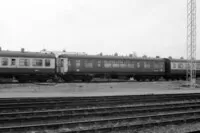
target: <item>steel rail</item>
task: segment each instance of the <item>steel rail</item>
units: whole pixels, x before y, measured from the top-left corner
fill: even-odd
[[[175,120],[166,121],[156,122],[157,125],[159,125],[162,123],[173,124],[177,122],[185,122],[189,121],[192,122],[196,121],[200,121],[200,115],[200,111],[191,111],[189,112],[175,113],[171,113],[159,115],[148,115],[144,116],[128,117],[115,118],[100,120],[81,121],[71,122],[50,122],[50,121],[45,123],[24,125],[23,124],[15,126],[8,126],[0,127],[0,132],[23,130],[36,129],[45,128],[59,128],[65,126],[69,128],[75,128],[75,126],[80,125],[86,125],[84,126],[92,125],[97,124],[95,125],[100,125],[110,123],[115,123],[120,121],[123,122],[127,121],[130,122],[136,120],[140,120],[157,119],[161,119],[168,118],[168,119],[172,117],[186,117],[197,115],[199,115],[198,117],[192,118],[183,118],[185,119],[180,118]],[[124,126],[121,126],[116,127],[110,126],[112,127],[108,127],[93,129],[89,129],[74,131],[72,132],[81,132],[100,131],[104,131],[108,129],[120,128]],[[129,127],[145,127],[150,124],[152,125],[152,126],[155,125],[155,122],[153,122],[153,125],[152,124],[152,123],[145,123],[133,125],[127,125],[125,126],[126,128]]]
[[[22,124],[22,123],[35,122],[39,121],[42,119],[44,122],[52,120],[52,121],[57,120],[65,120],[67,119],[68,121],[79,118],[98,117],[109,117],[117,115],[123,115],[121,116],[128,115],[136,115],[144,113],[156,113],[154,112],[161,113],[166,113],[174,111],[180,111],[184,110],[190,111],[191,109],[191,108],[195,109],[199,111],[200,107],[199,106],[195,106],[195,107],[180,107],[172,108],[174,107],[165,108],[147,109],[129,110],[117,111],[95,112],[91,113],[87,113],[71,114],[63,114],[65,113],[51,115],[33,116],[25,117],[21,117],[21,116],[17,118],[8,118],[0,119],[0,123],[4,123],[2,124],[5,125],[10,123],[14,123],[16,122]]]
[[[133,131],[136,130],[145,128],[149,128],[157,126],[175,125],[179,125],[185,123],[190,123],[199,122],[200,120],[199,116],[198,118],[193,118],[183,119],[169,120],[158,122],[154,122],[139,124],[123,125],[110,127],[106,127],[90,129],[83,130],[69,131],[64,131],[60,133],[95,133],[93,132],[103,133],[117,131],[128,130],[132,129]]]
[[[114,106],[126,104],[141,103],[147,103],[158,102],[158,99],[156,98],[154,99],[140,99],[134,100],[136,99],[124,100],[120,100],[120,99],[117,101],[101,101],[83,102],[81,101],[73,103],[67,102],[59,103],[51,104],[53,103],[45,104],[40,104],[28,105],[30,104],[25,105],[5,106],[4,107],[0,106],[0,111],[2,112],[6,112],[16,110],[17,113],[17,110],[29,110],[48,109],[69,108],[73,108],[78,107],[76,108],[85,107],[89,107],[96,106],[94,107],[101,106]],[[163,98],[159,100],[159,102],[172,101],[190,100],[199,100],[195,97],[184,97],[184,99],[180,99],[175,97],[176,98]]]
[[[91,108],[73,109],[65,109],[38,111],[19,112],[9,113],[0,113],[0,122],[4,120],[9,120],[18,119],[16,118],[20,116],[20,119],[27,117],[32,117],[32,118],[36,117],[41,116],[44,118],[44,116],[47,117],[47,115],[56,115],[66,116],[64,115],[72,116],[79,115],[77,116],[86,115],[93,115],[103,113],[103,115],[109,114],[112,113],[116,113],[129,112],[131,111],[135,113],[140,112],[140,113],[143,112],[151,112],[154,110],[166,110],[171,109],[175,110],[186,109],[200,109],[200,102],[183,102],[179,103],[170,103],[158,104],[144,105],[140,105],[136,106],[132,105],[117,107],[109,107]]]
[[[31,103],[29,102],[35,103],[40,102],[48,102],[53,101],[51,102],[58,101],[56,102],[62,101],[60,102],[68,100],[70,101],[79,100],[77,101],[84,100],[101,100],[122,99],[136,99],[140,98],[144,99],[146,98],[150,98],[157,97],[155,98],[172,97],[180,97],[191,96],[200,97],[200,93],[182,93],[180,94],[168,94],[148,95],[150,94],[144,95],[129,95],[111,96],[98,96],[80,97],[43,97],[21,98],[0,98],[0,105],[9,104],[18,104],[19,102],[23,104],[22,102],[27,103]],[[10,103],[13,102],[15,103]]]

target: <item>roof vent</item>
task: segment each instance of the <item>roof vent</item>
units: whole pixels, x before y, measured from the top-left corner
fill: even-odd
[[[172,56],[167,57],[170,59],[172,59]]]
[[[23,48],[21,48],[21,52],[24,53],[25,51],[25,49]]]

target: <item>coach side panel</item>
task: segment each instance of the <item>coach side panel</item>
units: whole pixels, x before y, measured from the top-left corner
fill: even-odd
[[[32,73],[30,74],[45,73],[55,73],[55,59],[53,58],[32,58],[14,57],[0,57],[0,74],[27,74]]]
[[[124,73],[131,74],[129,73],[136,74],[134,73],[141,74],[151,74],[149,75],[163,74],[164,76],[165,70],[164,60],[129,60],[105,59],[90,59],[84,58],[86,59],[80,58],[82,59],[76,58],[69,58],[68,61],[68,72],[71,73],[77,74],[88,73]]]

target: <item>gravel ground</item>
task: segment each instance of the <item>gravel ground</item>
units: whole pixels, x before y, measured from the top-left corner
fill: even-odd
[[[171,125],[159,127],[153,127],[148,129],[137,131],[135,132],[140,133],[183,133],[195,131],[200,130],[200,123],[195,123],[193,124],[174,125]],[[126,133],[133,133],[131,132],[123,132]],[[123,133],[122,131],[121,133]]]
[[[158,127],[156,126],[151,128],[136,130],[119,131],[118,132],[116,131],[110,133],[184,133],[194,131],[200,130],[200,123],[193,123],[195,124],[191,124],[175,125],[171,125]],[[68,129],[64,128],[62,129],[63,128],[56,130],[51,130],[37,131],[23,132],[26,133],[62,133],[66,131],[71,131]]]
[[[103,83],[61,83],[57,84],[53,83],[49,84],[45,83],[37,84],[29,84],[31,83],[23,84],[0,84],[0,96],[1,98],[10,97],[39,97],[58,96],[93,96],[114,95],[130,95],[153,94],[157,94],[184,93],[200,93],[200,88],[196,88],[192,89],[191,88],[183,87],[184,81],[172,81],[168,82],[164,81],[161,81],[157,82],[125,82]]]

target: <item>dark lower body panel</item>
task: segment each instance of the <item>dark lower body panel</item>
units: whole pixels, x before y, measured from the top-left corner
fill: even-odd
[[[36,69],[28,68],[30,69],[24,68],[0,68],[0,78],[9,79],[15,79],[19,81],[20,82],[24,82],[35,81],[44,82],[48,80],[49,79],[53,79],[55,75],[55,70],[53,69],[48,69],[44,68]]]
[[[153,72],[155,73],[147,72],[136,73],[130,72],[108,72],[104,73],[100,72],[102,73],[95,72],[97,73],[93,72],[91,73],[85,72],[69,72],[62,75],[63,74],[59,75],[66,81],[80,80],[85,81],[90,81],[94,78],[99,78],[116,79],[128,79],[133,78],[138,81],[142,81],[147,80],[147,79],[151,81],[152,80],[156,80],[160,79],[160,78],[165,76],[165,73],[163,72]]]

